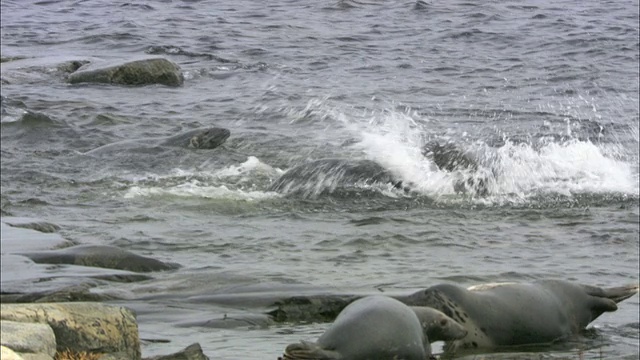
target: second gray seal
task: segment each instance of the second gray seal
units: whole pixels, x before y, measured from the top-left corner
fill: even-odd
[[[315,342],[303,342],[288,345],[281,360],[324,359],[377,360],[399,359],[412,360],[424,360],[431,355],[430,342],[441,340],[452,340],[464,337],[468,333],[462,326],[438,310],[424,307],[412,308],[390,297],[376,295],[359,299],[345,307],[325,333]]]

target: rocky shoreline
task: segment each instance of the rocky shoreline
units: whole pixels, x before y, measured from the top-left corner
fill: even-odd
[[[65,274],[51,274],[46,265],[53,264],[67,264],[71,273],[74,267],[95,267],[94,273],[87,273],[88,278],[124,282],[145,280],[151,277],[140,273],[178,268],[176,264],[166,263],[108,246],[74,245],[54,232],[60,228],[56,225],[35,219],[4,216],[1,221],[2,233],[2,272],[3,276],[0,312],[2,359],[44,360],[49,359],[65,359],[65,352],[91,355],[90,359],[115,360],[120,359],[141,360],[141,348],[135,312],[125,307],[100,302],[114,299],[109,295],[91,293],[92,283],[81,281],[69,286],[62,282],[60,287],[53,281],[46,281]],[[146,358],[157,360],[184,359],[189,360],[209,359],[203,353],[199,344],[195,343],[174,354]],[[51,282],[42,290],[31,291],[24,280]]]

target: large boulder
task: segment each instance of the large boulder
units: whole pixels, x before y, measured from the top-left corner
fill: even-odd
[[[48,324],[54,332],[58,350],[86,351],[100,353],[126,353],[130,360],[139,360],[141,356],[140,344],[135,314],[127,308],[97,303],[45,303],[41,304],[0,304],[0,320]]]
[[[100,83],[124,85],[133,85],[138,86],[142,85],[159,84],[170,86],[178,86],[182,85],[184,81],[184,77],[179,66],[173,62],[163,58],[148,58],[117,64],[103,64],[95,63],[82,66],[81,68],[69,75],[68,82],[72,84],[83,83]]]

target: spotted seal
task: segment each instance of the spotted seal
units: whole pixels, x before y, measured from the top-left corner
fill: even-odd
[[[168,137],[150,138],[145,139],[127,140],[105,145],[89,151],[84,154],[94,155],[114,151],[121,151],[128,148],[161,147],[179,147],[197,149],[215,149],[224,143],[230,135],[230,131],[228,129],[216,127],[209,127],[190,130],[179,134]]]
[[[430,341],[459,339],[466,335],[466,330],[460,325],[438,310],[420,307],[412,308],[390,297],[375,295],[356,300],[343,309],[329,328],[315,343],[304,341],[287,346],[281,360],[316,359],[385,360],[392,359],[423,360],[431,355]],[[429,338],[430,334],[434,339]]]
[[[427,306],[440,310],[468,329],[468,335],[462,339],[447,342],[445,348],[449,351],[455,351],[459,349],[494,348],[504,346],[535,344],[545,344],[563,340],[578,334],[590,323],[605,312],[615,311],[619,302],[632,296],[638,292],[638,285],[609,288],[602,288],[578,284],[560,280],[542,280],[530,283],[504,283],[484,285],[468,288],[450,284],[439,284],[400,299],[410,305]]]

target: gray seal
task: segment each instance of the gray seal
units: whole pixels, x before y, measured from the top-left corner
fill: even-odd
[[[84,154],[97,155],[114,151],[121,151],[134,148],[163,147],[177,147],[197,149],[215,149],[224,143],[230,135],[230,131],[228,129],[216,127],[209,127],[190,130],[179,134],[168,137],[149,138],[143,139],[127,140],[105,145],[89,151]]]
[[[287,346],[281,360],[324,359],[375,360],[402,359],[409,360],[424,360],[431,355],[430,341],[429,334],[438,339],[449,340],[465,337],[467,331],[459,324],[437,310],[418,307],[414,309],[390,297],[375,295],[356,300],[343,309],[329,328],[315,343],[304,341]]]
[[[494,348],[504,346],[535,344],[546,344],[567,339],[580,333],[586,326],[605,312],[615,311],[619,302],[632,296],[638,292],[638,284],[607,289],[557,280],[541,280],[530,283],[508,283],[490,284],[466,288],[451,284],[439,284],[413,294],[401,300],[411,305],[428,306],[440,310],[468,329],[468,335],[460,340],[449,341],[445,346],[446,351],[455,351],[461,349]]]

